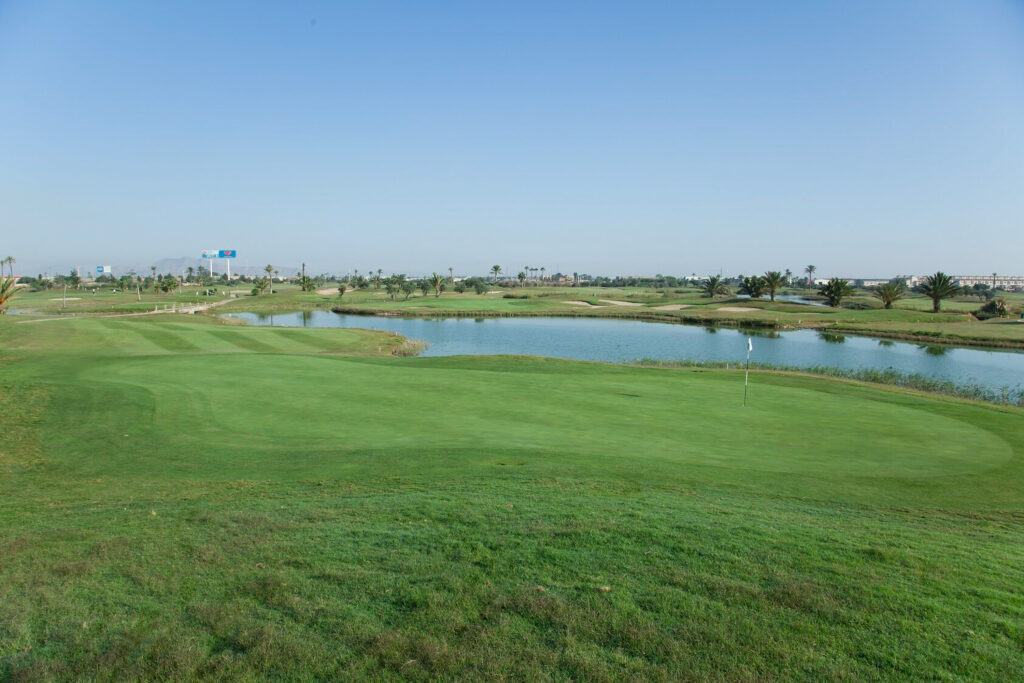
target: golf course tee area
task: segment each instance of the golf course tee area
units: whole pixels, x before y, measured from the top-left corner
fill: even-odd
[[[0,319],[0,679],[342,679],[678,680],[682,679],[1013,680],[1024,671],[1024,410],[847,381],[784,373],[752,372],[745,408],[742,371],[652,368],[523,357],[400,357],[397,335],[359,330],[247,327],[209,316]]]

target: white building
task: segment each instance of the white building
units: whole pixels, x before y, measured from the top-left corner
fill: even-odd
[[[1001,287],[1007,290],[1011,290],[1024,289],[1024,276],[1001,276],[994,274],[989,275],[957,275],[953,278],[959,286],[972,286],[976,284],[985,284],[993,288]]]

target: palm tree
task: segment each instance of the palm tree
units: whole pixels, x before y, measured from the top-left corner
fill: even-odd
[[[940,310],[942,299],[949,298],[956,295],[960,290],[953,278],[938,270],[934,275],[926,276],[923,283],[920,286],[920,291],[933,300],[933,312],[938,313]]]
[[[812,279],[813,275],[816,271],[816,266],[812,265],[807,265],[804,270],[808,277],[807,281],[807,285],[810,286],[812,285]]]
[[[188,274],[187,278],[190,283],[194,277],[194,273],[195,271],[194,267],[188,265],[187,270],[187,274]]]
[[[541,275],[541,279],[542,283],[545,278],[546,268],[541,266],[540,271]]]
[[[883,304],[885,309],[893,309],[893,303],[904,296],[905,290],[903,283],[896,281],[890,281],[879,286],[873,291],[873,296],[879,299]]]
[[[526,272],[522,271],[520,271],[517,276],[517,278],[519,281],[521,287],[525,285],[525,282],[527,278],[527,276]]]
[[[269,282],[269,286],[270,294],[273,294],[273,282],[271,278],[273,271],[274,273],[274,267],[269,264],[262,269],[268,274],[266,276]]]
[[[774,302],[777,290],[784,286],[786,280],[780,272],[776,271],[767,271],[762,279],[766,290],[769,294],[770,300]]]
[[[839,307],[841,303],[842,299],[846,298],[853,293],[853,288],[849,281],[837,277],[833,277],[825,284],[821,286],[820,293],[828,299],[830,307]]]
[[[701,286],[701,290],[705,296],[713,298],[719,295],[725,295],[730,292],[722,280],[721,276],[711,276],[705,280]]]
[[[494,281],[497,284],[497,278],[500,273],[501,275],[502,269],[500,265],[493,265],[490,270],[493,275]]]
[[[21,288],[16,284],[16,280],[13,276],[13,268],[12,271],[12,276],[5,278],[0,277],[0,315],[4,315],[9,302],[20,292]]]
[[[13,256],[9,256],[4,259],[2,263],[7,265],[10,269],[10,277],[14,278],[13,277],[13,266],[16,262],[16,260]],[[0,278],[4,277],[3,276],[3,269],[1,264],[0,267]]]
[[[454,280],[453,267],[449,267],[448,269],[450,274],[449,280],[450,284],[454,284]]]
[[[152,282],[154,291],[157,291],[157,282],[156,271],[157,269],[155,265],[151,266],[152,276]]]
[[[430,285],[434,290],[435,294],[435,298],[439,297],[442,289],[444,286],[445,282],[442,276],[435,272],[434,271],[428,281]]]
[[[756,299],[764,295],[766,288],[765,282],[760,276],[753,275],[742,279],[742,283],[740,288],[740,292],[749,295],[751,298]]]

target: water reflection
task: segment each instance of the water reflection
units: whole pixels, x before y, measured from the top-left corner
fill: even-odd
[[[750,360],[773,365],[801,367],[818,366],[845,368],[887,368],[965,384],[976,384],[992,388],[1024,386],[1024,354],[1018,352],[972,349],[886,340],[814,330],[749,330],[588,318],[456,318],[434,319],[339,315],[325,311],[308,311],[304,313],[230,314],[254,324],[305,327],[347,327],[389,331],[429,343],[424,355],[435,356],[466,354],[517,354],[615,362],[641,359],[680,360],[742,361],[747,351],[746,336],[757,337]],[[720,328],[733,332],[719,335]]]
[[[776,330],[770,329],[741,329],[737,331],[742,335],[758,338],[776,339],[780,337],[780,333]]]

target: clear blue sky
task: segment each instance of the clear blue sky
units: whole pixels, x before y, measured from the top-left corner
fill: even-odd
[[[237,248],[242,263],[309,264],[312,269],[483,272],[492,264],[603,273],[739,273],[817,265],[819,274],[878,276],[924,271],[1024,272],[1024,1],[737,2],[505,3],[453,2],[67,2],[0,0],[0,256],[13,254],[26,272],[69,264],[148,263],[160,258],[196,255],[203,248]]]

